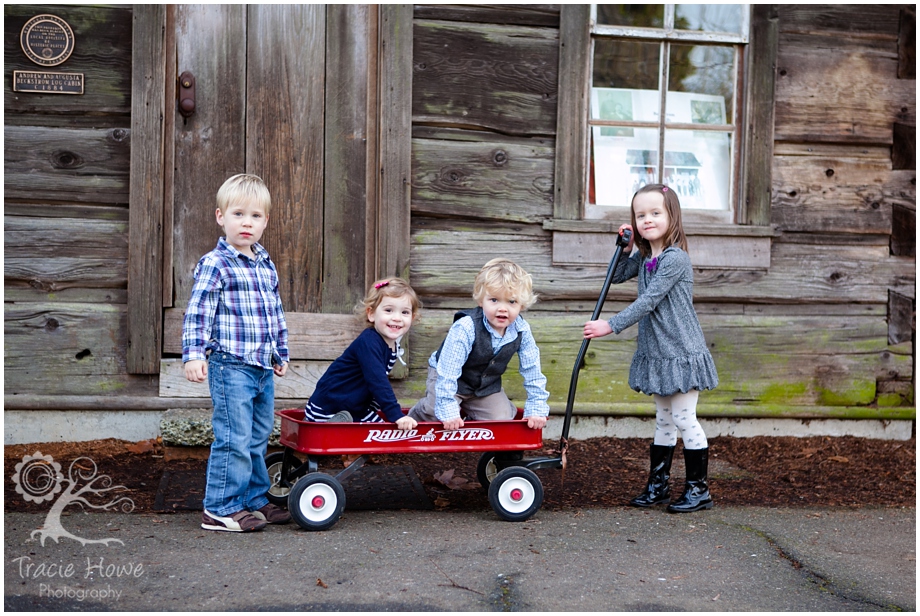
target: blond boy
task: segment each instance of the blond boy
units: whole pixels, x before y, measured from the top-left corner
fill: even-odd
[[[544,428],[549,411],[546,378],[541,372],[540,355],[529,325],[519,314],[536,302],[530,275],[511,260],[497,258],[485,264],[475,279],[473,296],[478,308],[458,312],[440,348],[430,357],[425,396],[409,411],[409,416],[419,421],[441,421],[445,430],[456,430],[464,426],[461,410],[469,420],[509,420],[514,418],[516,409],[503,390],[501,378],[514,354],[519,354],[519,366],[527,396],[523,414],[531,429]]]

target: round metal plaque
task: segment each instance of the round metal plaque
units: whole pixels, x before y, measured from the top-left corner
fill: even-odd
[[[42,14],[31,18],[23,27],[20,38],[21,46],[26,56],[35,64],[46,67],[56,66],[66,61],[73,52],[75,39],[73,32],[69,24],[59,17],[48,14]]]

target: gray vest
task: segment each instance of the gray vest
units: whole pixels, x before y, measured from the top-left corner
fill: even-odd
[[[467,359],[463,366],[460,378],[458,380],[458,394],[482,397],[499,392],[502,387],[501,376],[505,371],[511,358],[520,349],[523,333],[519,332],[516,340],[501,347],[497,353],[493,353],[490,333],[485,327],[482,307],[458,312],[454,314],[454,322],[468,315],[474,320],[475,336],[473,346]],[[441,349],[439,347],[436,358],[440,357]]]

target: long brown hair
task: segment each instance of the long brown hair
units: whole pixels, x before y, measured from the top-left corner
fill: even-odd
[[[669,226],[664,238],[664,244],[665,248],[676,245],[687,253],[688,251],[686,235],[682,224],[681,209],[678,197],[675,191],[663,184],[648,184],[639,189],[634,195],[631,202],[631,222],[634,233],[634,241],[643,257],[649,257],[652,252],[650,242],[644,238],[638,233],[635,212],[632,206],[636,196],[643,193],[654,192],[662,195],[665,208],[669,218]]]

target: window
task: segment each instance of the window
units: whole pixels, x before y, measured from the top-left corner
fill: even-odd
[[[707,210],[723,222],[732,222],[737,188],[739,130],[737,120],[741,108],[740,67],[749,27],[748,10],[744,5],[591,5],[592,62],[590,100],[590,175],[586,218],[623,217],[617,209],[627,207],[634,192],[648,183],[664,183],[677,193],[685,210]]]
[[[694,263],[702,267],[769,267],[774,69],[778,31],[777,5],[565,5],[561,8],[559,108],[557,130],[554,217],[543,225],[554,232],[554,260],[561,263],[574,262],[595,249],[567,250],[566,243],[583,247],[600,245],[588,235],[608,233],[629,219],[628,206],[633,193],[645,183],[666,183],[680,195]],[[730,247],[732,255],[750,254],[727,264],[718,255]],[[704,250],[695,251],[693,235],[707,235]]]

